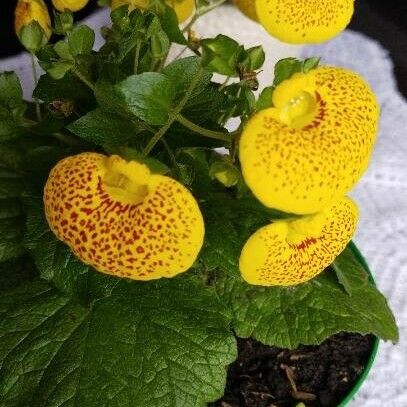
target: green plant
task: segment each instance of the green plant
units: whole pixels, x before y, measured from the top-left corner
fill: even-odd
[[[335,244],[317,247],[331,254],[323,261],[303,267],[311,273],[300,277],[297,270],[290,287],[264,282],[258,287],[243,280],[239,268],[239,256],[248,239],[257,231],[271,224],[290,229],[291,243],[305,250],[320,233],[331,243],[327,222],[336,216],[336,210],[326,209],[329,217],[306,210],[288,213],[265,206],[253,195],[256,185],[249,189],[239,156],[239,143],[258,112],[280,109],[275,97],[284,98],[280,85],[300,82],[318,70],[318,57],[300,61],[290,58],[276,64],[275,83],[256,97],[256,74],[265,61],[261,46],[248,49],[223,35],[198,41],[180,30],[174,10],[157,0],[148,11],[128,10],[126,6],[112,10],[112,27],[102,29],[106,41],[99,51],[93,51],[95,32],[83,25],[73,25],[71,13],[56,14],[54,30],[65,36],[62,40],[44,45],[41,38],[31,50],[46,73],[40,77],[34,93],[35,102],[24,101],[17,75],[8,72],[0,73],[0,406],[161,406],[177,407],[202,406],[223,396],[227,367],[237,356],[235,336],[256,338],[265,344],[293,348],[301,344],[317,344],[338,331],[372,333],[385,340],[397,341],[398,335],[395,321],[383,295],[371,284],[365,271],[346,246],[355,229],[337,226]],[[196,199],[206,225],[202,250],[189,270],[173,278],[144,282],[131,270],[128,279],[110,275],[101,262],[89,259],[62,233],[56,238],[58,220],[51,210],[63,198],[45,197],[48,208],[45,214],[43,191],[52,168],[62,159],[87,152],[118,156],[159,178],[182,185]],[[110,186],[134,193],[134,183],[141,179],[119,171],[118,177],[109,179]],[[58,183],[49,188],[59,196],[70,187],[78,191],[74,173],[59,183],[67,189],[58,190]],[[176,43],[193,51],[193,56],[172,59],[167,56]],[[224,127],[231,117],[241,118],[241,125],[233,132]],[[196,17],[213,8],[205,1],[197,1]],[[357,209],[345,209],[344,218],[356,223]],[[222,84],[213,79],[214,72],[226,77]],[[36,23],[31,28],[37,38],[42,28]],[[216,147],[227,147],[228,155],[217,152]],[[256,262],[259,257],[251,252],[248,257]],[[137,188],[137,196],[143,200],[143,190]],[[100,252],[109,255],[107,248],[100,247]],[[110,239],[111,228],[103,232]],[[297,111],[289,120],[298,120]],[[308,102],[306,115],[313,105]]]

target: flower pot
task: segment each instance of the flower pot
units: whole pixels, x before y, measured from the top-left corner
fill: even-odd
[[[238,360],[230,367],[226,389],[224,398],[208,406],[215,407],[239,407],[246,406],[255,407],[294,406],[302,401],[308,407],[320,406],[333,407],[347,407],[359,390],[366,379],[377,355],[379,340],[372,335],[363,336],[356,334],[342,333],[330,337],[318,346],[301,346],[294,350],[284,349],[264,345],[252,339],[238,339],[239,351]],[[369,275],[370,281],[374,283],[373,278],[365,261],[355,245],[351,243],[350,248],[358,261],[365,269]]]
[[[370,356],[368,360],[364,370],[359,377],[355,383],[352,389],[345,398],[337,407],[343,407],[347,406],[356,395],[365,381],[373,365],[377,355],[379,346],[379,339],[376,337],[374,340],[373,345]],[[360,262],[368,273],[370,278],[370,280],[374,285],[375,283],[373,276],[366,261],[355,244],[351,241],[350,247],[358,261]]]

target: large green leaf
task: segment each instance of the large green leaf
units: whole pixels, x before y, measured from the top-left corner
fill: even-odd
[[[153,125],[163,125],[167,121],[175,95],[173,82],[170,78],[162,74],[154,72],[147,72],[137,75],[133,75],[116,85],[116,88],[122,96],[126,109],[137,117]]]
[[[89,307],[83,307],[62,296],[44,282],[33,282],[0,297],[0,407],[40,406],[99,407],[203,407],[222,396],[226,377],[226,366],[236,358],[236,341],[228,328],[229,316],[217,299],[216,295],[196,279],[183,278],[150,283],[125,283],[110,296],[96,301]]]
[[[238,275],[221,277],[216,286],[220,296],[233,310],[233,327],[239,337],[253,337],[265,344],[294,349],[301,344],[317,344],[334,334],[342,331],[355,332],[363,334],[371,333],[385,340],[398,341],[398,333],[394,318],[383,295],[376,288],[371,282],[353,287],[354,295],[349,296],[338,281],[334,272],[330,268],[318,277],[306,283],[291,287],[259,287],[247,285]],[[349,281],[359,280],[360,270],[351,266],[346,271]]]
[[[113,113],[107,112],[99,108],[96,108],[69,125],[68,128],[72,133],[85,140],[101,145],[107,144],[112,145],[123,145],[134,139],[143,129],[142,127],[138,126],[133,122],[127,120]]]

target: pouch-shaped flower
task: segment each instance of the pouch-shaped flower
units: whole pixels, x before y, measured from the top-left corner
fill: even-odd
[[[173,8],[178,18],[179,23],[183,23],[192,15],[195,8],[195,0],[165,0],[165,3],[169,6]],[[131,11],[136,8],[144,9],[148,8],[150,4],[150,0],[112,0],[111,5],[112,9],[128,4]]]
[[[331,264],[334,260],[345,248],[353,236],[358,221],[358,209],[355,203],[349,198],[343,198],[317,214],[290,221],[277,221],[258,230],[250,237],[243,248],[240,259],[240,270],[243,278],[249,283],[255,285],[269,286],[278,285],[285,286],[294,285],[305,282],[315,277]]]
[[[320,67],[306,74],[300,73],[281,83],[273,93],[273,107],[264,110],[253,116],[245,126],[240,142],[239,154],[245,181],[256,197],[266,206],[290,213],[301,214],[315,213],[346,194],[362,176],[368,165],[375,141],[378,126],[379,108],[374,94],[360,76],[346,69],[331,67]]]
[[[350,21],[354,11],[354,0],[252,0],[255,4],[258,19],[263,26],[271,35],[284,42],[295,44],[318,43],[326,41],[334,37],[346,28]]]
[[[135,161],[128,162],[117,156],[108,157],[97,153],[84,153],[66,158],[58,163],[51,172],[45,187],[44,198],[46,217],[51,229],[59,239],[66,243],[83,262],[104,273],[140,280],[148,280],[174,276],[189,269],[194,262],[203,244],[204,232],[204,225],[201,213],[197,203],[191,193],[181,184],[172,178],[151,173],[145,165]]]
[[[15,12],[14,28],[17,35],[23,27],[30,24],[31,22],[36,21],[40,25],[44,32],[46,37],[49,39],[52,33],[51,26],[51,22],[48,10],[43,0],[18,0]]]

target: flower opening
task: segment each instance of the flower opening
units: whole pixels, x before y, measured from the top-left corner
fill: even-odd
[[[368,85],[356,74],[346,69],[330,67],[321,67],[304,74],[297,74],[280,84],[273,94],[274,107],[261,111],[249,120],[242,134],[239,153],[244,179],[254,194],[265,206],[296,214],[314,214],[346,194],[355,184],[366,170],[374,144],[378,126],[379,108],[374,95]]]
[[[202,216],[197,203],[191,194],[183,185],[171,178],[151,173],[145,165],[135,161],[127,162],[117,156],[108,157],[94,153],[84,153],[61,160],[51,172],[45,187],[44,198],[46,216],[51,229],[59,239],[66,243],[81,260],[104,273],[140,280],[149,280],[165,277],[172,277],[189,269],[195,260],[203,244],[204,226]]]
[[[343,251],[353,236],[358,221],[358,210],[356,205],[350,198],[343,198],[317,214],[292,221],[279,221],[261,228],[250,237],[243,248],[240,259],[240,269],[243,277],[249,284],[268,286],[278,285],[285,286],[294,285],[305,282],[315,277],[331,264],[336,257]]]

